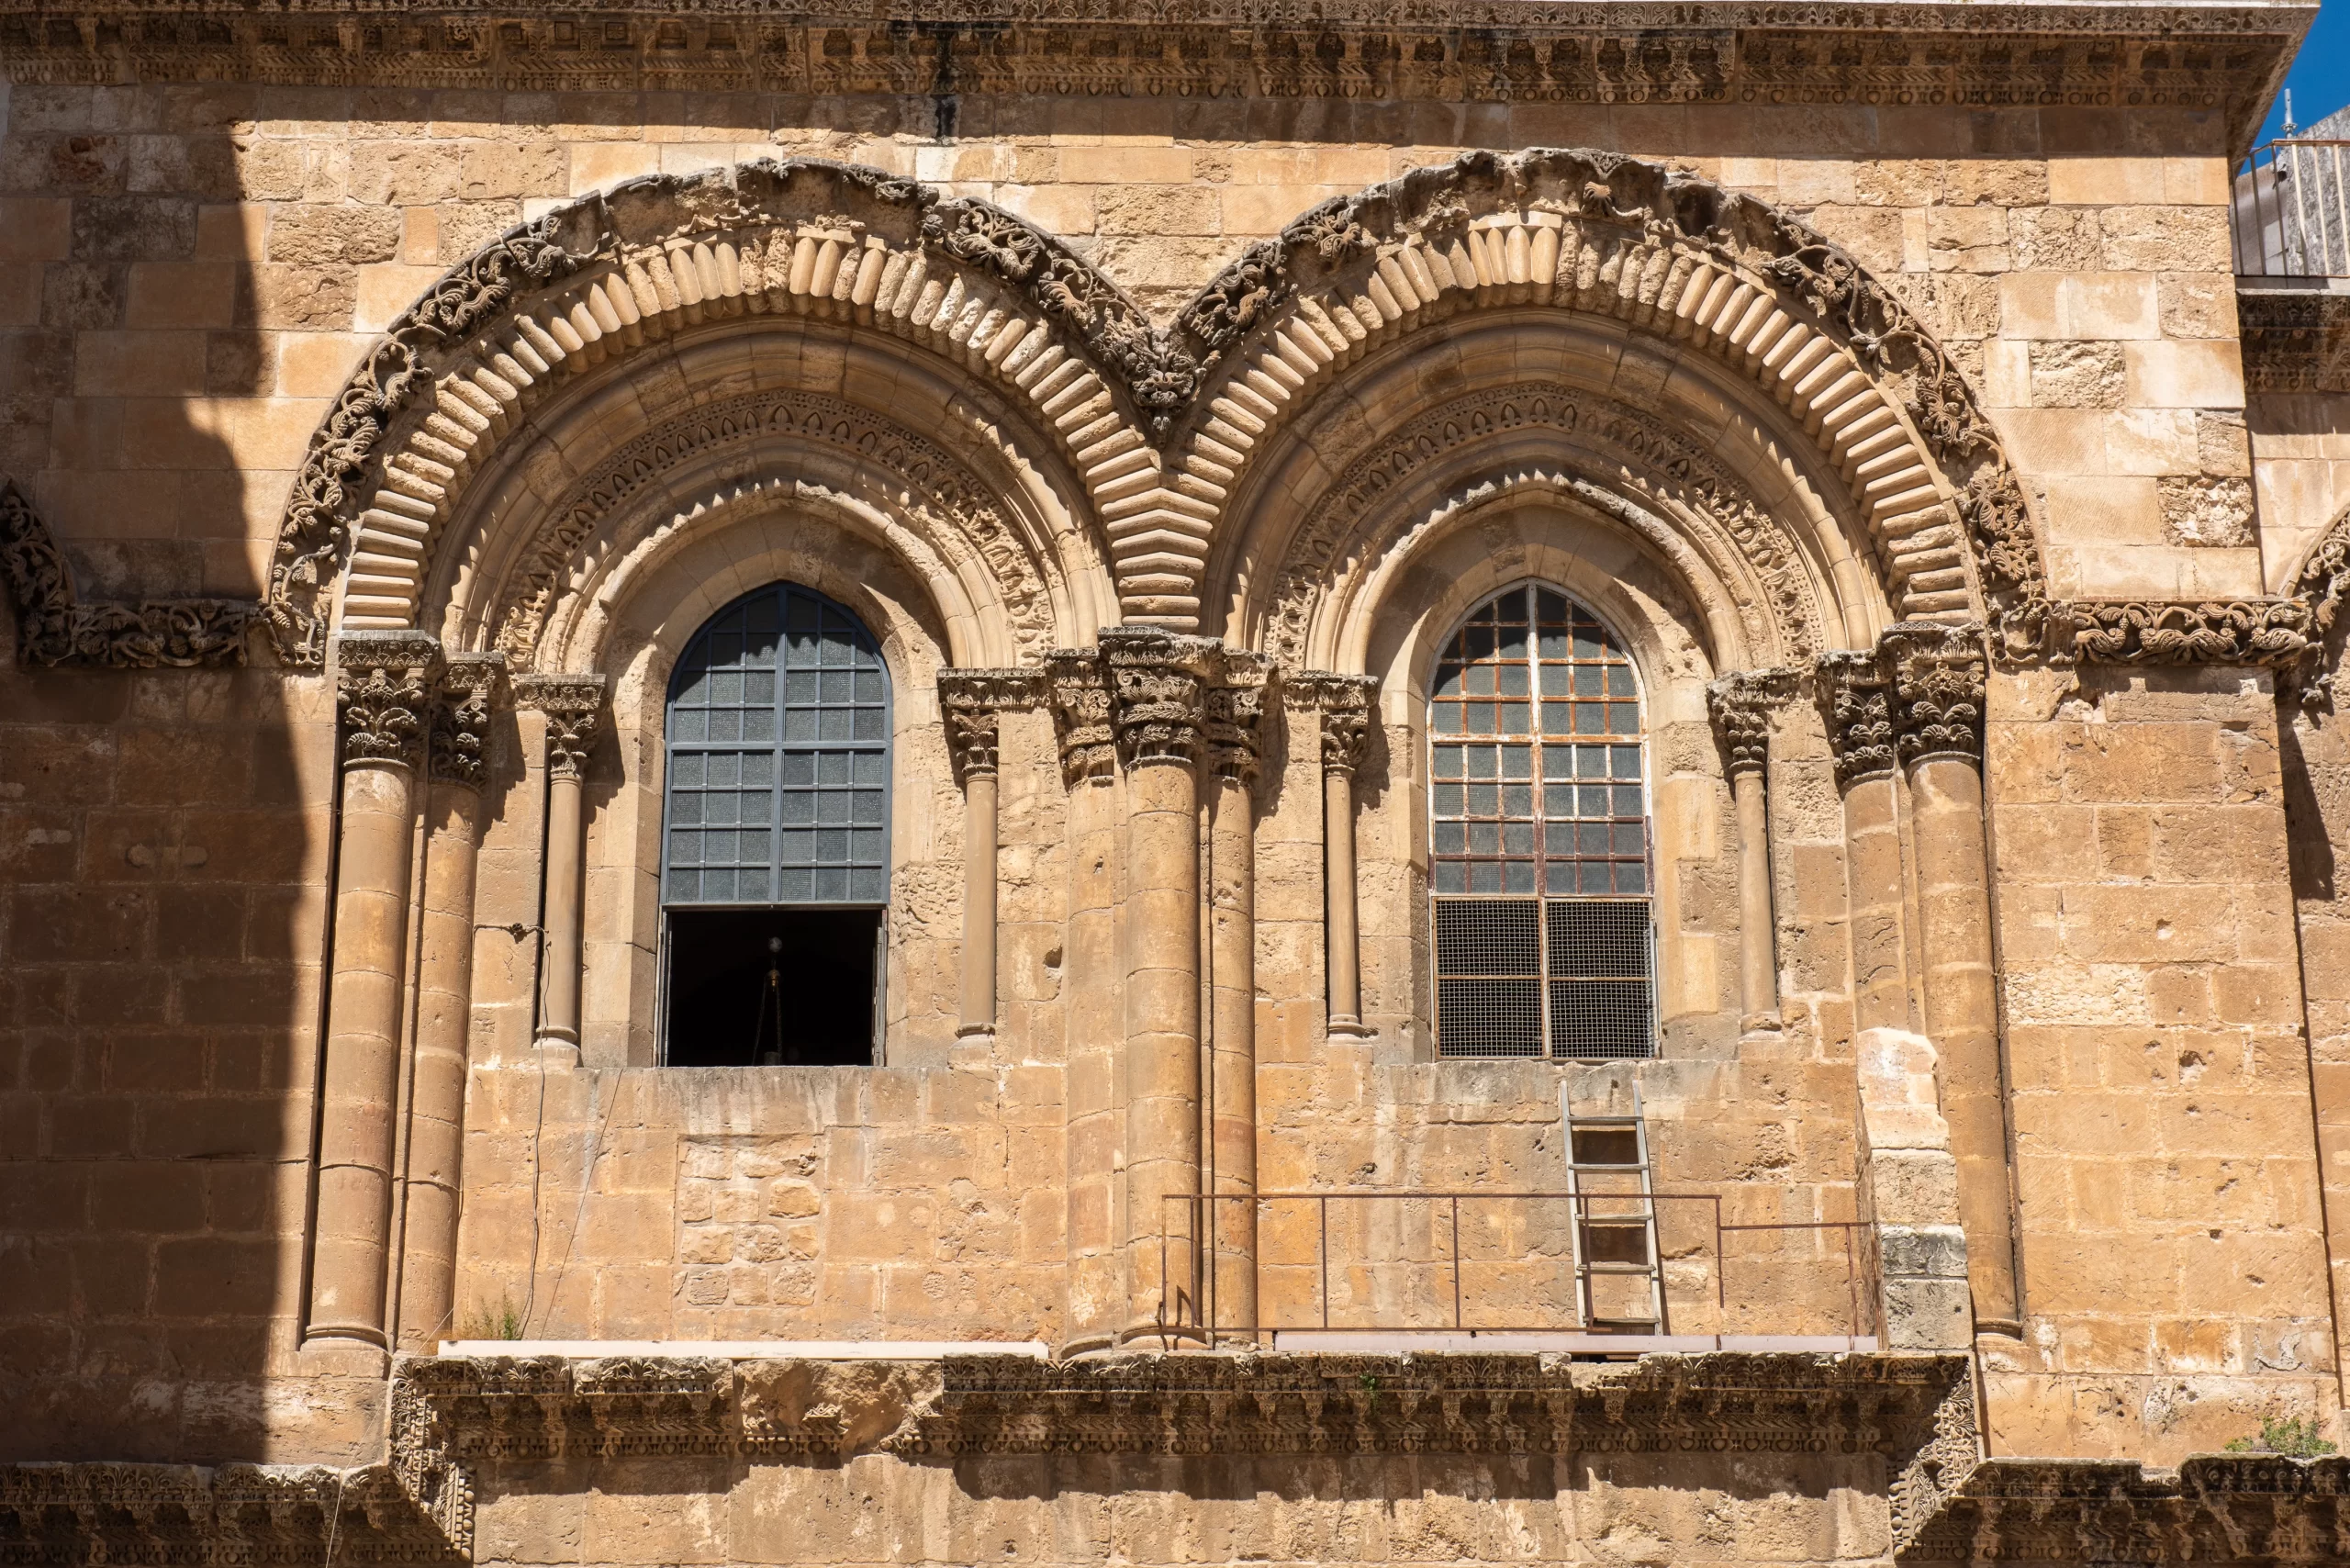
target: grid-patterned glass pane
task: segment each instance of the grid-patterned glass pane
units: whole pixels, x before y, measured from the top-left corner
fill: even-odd
[[[1439,1047],[1446,1054],[1502,1055],[1551,1053],[1574,1057],[1648,1055],[1652,1036],[1647,935],[1650,883],[1640,706],[1633,666],[1615,636],[1583,607],[1552,588],[1526,584],[1497,595],[1468,616],[1442,652],[1431,697],[1431,878],[1436,911]],[[1527,931],[1543,930],[1528,969],[1514,972],[1537,1015],[1526,1028],[1496,1022],[1495,983],[1470,951],[1472,922],[1446,913],[1456,907],[1496,908],[1505,902],[1524,908]],[[1639,967],[1628,969],[1619,956],[1637,924]]]
[[[663,897],[670,904],[878,903],[887,902],[889,689],[878,647],[854,614],[819,594],[778,583],[745,596],[714,616],[689,645],[672,680],[668,717],[668,790]]]

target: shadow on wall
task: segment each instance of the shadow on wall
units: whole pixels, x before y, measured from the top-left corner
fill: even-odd
[[[0,689],[0,1458],[218,1461],[286,1458],[264,1379],[291,1361],[299,1308],[330,826],[332,706],[319,678],[252,666],[187,652],[207,667],[153,667],[155,616],[138,601],[209,598],[232,626],[259,593],[285,480],[260,453],[285,448],[267,424],[315,420],[315,403],[271,408],[295,325],[314,326],[324,280],[256,268],[241,196],[258,108],[253,91],[206,86],[0,86],[0,467],[27,502],[6,541],[16,578]],[[70,577],[24,603],[27,515],[46,523]],[[305,1456],[333,1457],[332,1443],[297,1442]]]

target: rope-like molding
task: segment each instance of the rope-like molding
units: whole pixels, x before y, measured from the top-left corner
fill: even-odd
[[[18,620],[18,658],[26,664],[125,668],[205,667],[245,663],[248,629],[261,610],[252,601],[217,599],[150,599],[132,604],[107,602],[83,604],[75,593],[70,567],[39,514],[12,481],[0,477],[0,573],[6,574]]]

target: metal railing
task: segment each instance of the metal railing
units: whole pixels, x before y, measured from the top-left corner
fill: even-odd
[[[1612,1276],[1589,1270],[1595,1238],[1632,1228],[1653,1202],[1663,1283],[1657,1338],[1863,1338],[1876,1332],[1867,1224],[1859,1220],[1732,1221],[1725,1216],[1725,1198],[1744,1207],[1763,1193],[1478,1191],[1354,1190],[1164,1195],[1169,1221],[1159,1238],[1160,1331],[1171,1341],[1264,1340],[1281,1334],[1624,1335],[1620,1315],[1606,1311],[1599,1282]],[[1225,1305],[1241,1294],[1235,1271],[1243,1271],[1258,1304],[1253,1321]]]
[[[2234,176],[2230,212],[2234,272],[2241,277],[2350,278],[2350,140],[2287,138],[2256,147]]]

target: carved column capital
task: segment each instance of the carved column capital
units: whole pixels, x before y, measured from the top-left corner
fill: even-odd
[[[434,781],[479,789],[486,779],[485,750],[489,719],[504,687],[505,655],[497,652],[451,655],[441,675],[432,705],[427,749],[428,777]]]
[[[556,778],[579,778],[594,743],[597,726],[604,704],[607,681],[603,675],[532,674],[516,677],[514,684],[519,705],[542,712],[547,720],[547,761],[550,773]]]
[[[1222,655],[1216,680],[1205,695],[1205,721],[1210,767],[1218,778],[1250,784],[1257,778],[1260,760],[1260,728],[1272,669],[1264,655],[1226,649]]]
[[[1091,649],[1056,649],[1046,654],[1043,679],[1054,717],[1065,781],[1072,786],[1083,780],[1106,781],[1114,774],[1115,759],[1112,695],[1100,653]]]
[[[1205,693],[1220,662],[1221,645],[1212,639],[1167,632],[1154,627],[1126,626],[1103,630],[1098,639],[1113,700],[1112,714],[1119,755],[1128,767],[1160,763],[1196,764],[1202,753],[1205,735]]]
[[[1043,694],[1045,681],[1041,671],[1019,668],[952,668],[940,671],[938,680],[939,701],[950,756],[958,779],[996,773],[998,767],[999,718],[1003,711],[1035,707]]]
[[[1816,668],[1816,692],[1832,752],[1837,782],[1843,787],[1892,772],[1896,763],[1890,684],[1875,651],[1835,651],[1819,655]]]
[[[1984,628],[1976,623],[1901,622],[1888,629],[1881,641],[1883,660],[1892,680],[1897,749],[1905,765],[1935,756],[1957,756],[1981,767],[1987,664]]]
[[[341,753],[344,762],[394,762],[413,767],[423,733],[428,703],[443,658],[439,642],[428,633],[393,631],[349,633],[337,637],[335,645],[336,697],[341,729]]]
[[[1339,773],[1351,775],[1360,765],[1366,745],[1379,685],[1377,677],[1366,675],[1343,675],[1326,672],[1306,672],[1290,682],[1302,700],[1320,712],[1321,764],[1326,774]]]
[[[1785,667],[1732,671],[1714,680],[1707,689],[1707,709],[1724,755],[1728,776],[1734,778],[1744,773],[1763,771],[1767,769],[1769,735],[1773,714],[1792,697],[1800,680],[1800,672]]]

